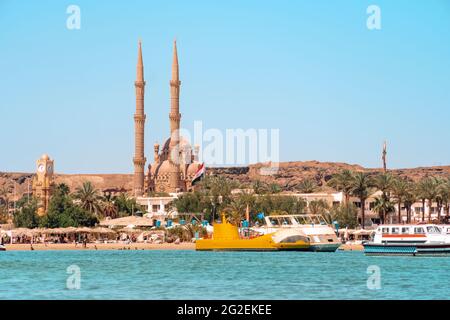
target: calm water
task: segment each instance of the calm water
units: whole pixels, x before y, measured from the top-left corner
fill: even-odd
[[[0,252],[0,299],[412,299],[450,299],[449,278],[450,258],[394,257],[367,257],[361,252],[313,253],[285,252],[206,252],[184,251],[31,251],[27,252]],[[67,269],[71,264],[79,266],[81,273],[81,288],[77,290],[66,289]],[[371,290],[367,289],[367,268],[372,265],[379,266],[381,273],[381,290]]]

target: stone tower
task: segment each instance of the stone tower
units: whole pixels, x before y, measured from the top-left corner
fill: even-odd
[[[141,41],[139,41],[137,69],[137,75],[135,83],[136,97],[136,111],[134,116],[135,130],[135,155],[133,159],[134,165],[134,196],[142,196],[144,191],[144,168],[146,161],[144,154],[144,129],[146,116],[144,112],[144,96],[145,90],[144,71],[142,54]]]
[[[37,212],[39,216],[45,215],[47,211],[50,199],[54,189],[54,161],[50,159],[48,155],[44,154],[38,159],[36,163],[37,167],[37,172],[32,181],[32,186],[33,196],[38,199],[38,210]]]
[[[171,167],[169,174],[169,187],[174,190],[180,188],[180,152],[179,148],[180,136],[180,123],[181,115],[179,111],[179,98],[181,81],[179,79],[179,70],[177,50],[176,41],[174,41],[172,72],[172,78],[170,82],[170,111],[169,115],[170,123],[170,141],[169,150]]]

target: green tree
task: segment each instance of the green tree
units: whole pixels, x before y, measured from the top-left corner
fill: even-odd
[[[318,200],[314,200],[308,203],[308,210],[310,214],[316,214],[325,215],[328,210],[329,210],[329,206],[327,202],[325,200],[322,199]]]
[[[378,214],[383,224],[384,222],[385,224],[386,218],[391,213],[395,212],[395,208],[393,203],[388,199],[382,195],[383,196],[377,197],[375,198],[373,210],[374,211]]]
[[[38,204],[37,206],[37,201],[34,197],[29,203],[25,203],[21,206],[19,210],[14,216],[14,224],[16,227],[29,228],[34,228],[38,227],[39,223],[39,217],[37,214]]]
[[[410,191],[410,186],[407,180],[405,179],[398,178],[393,180],[391,187],[392,192],[396,200],[398,213],[398,221],[400,224],[401,220],[401,206]]]
[[[426,177],[421,180],[420,181],[418,186],[419,190],[420,197],[422,200],[423,207],[423,211],[422,220],[424,221],[425,204],[425,200],[429,201],[428,202],[429,211],[428,216],[428,222],[431,222],[431,214],[432,204],[435,200],[437,196],[438,192],[438,182],[436,178],[434,177]]]
[[[415,186],[412,182],[408,182],[408,186],[406,194],[405,194],[403,199],[404,205],[406,209],[407,215],[407,223],[411,223],[412,207],[412,205],[416,202],[417,198],[415,191]]]
[[[101,209],[103,216],[113,218],[113,219],[118,217],[118,208],[113,199],[104,198],[101,203]]]
[[[46,215],[39,219],[39,226],[48,228],[71,227],[78,227],[85,226],[90,227],[95,225],[98,221],[96,215],[84,209],[80,206],[75,205],[71,196],[67,194],[67,190],[63,188],[56,188],[54,195],[51,197]]]
[[[443,199],[443,205],[445,209],[446,214],[446,218],[447,220],[449,219],[450,211],[450,177],[446,179],[445,183],[441,186],[440,191],[439,191]]]
[[[370,194],[373,186],[373,182],[369,174],[362,172],[357,172],[354,176],[351,193],[354,196],[359,198],[361,206],[361,225],[363,230],[365,227],[365,205],[366,201]]]
[[[353,172],[347,169],[345,169],[340,172],[333,175],[331,179],[327,182],[327,185],[333,188],[337,191],[342,192],[344,196],[345,203],[349,203],[349,200],[353,186],[353,182],[354,176]]]
[[[266,183],[260,180],[257,180],[253,182],[252,187],[254,191],[255,194],[259,195],[268,193],[269,188]]]
[[[328,213],[324,215],[328,223],[331,224],[336,220],[339,224],[340,228],[344,228],[346,227],[350,228],[354,228],[358,225],[357,218],[357,214],[358,212],[356,206],[352,203],[343,203],[338,206],[332,207]]]
[[[385,199],[386,200],[390,200],[391,193],[393,186],[395,182],[395,178],[389,173],[384,173],[376,175],[372,180],[372,183],[374,187],[375,187],[379,190],[382,191],[382,195]]]
[[[281,187],[277,184],[275,183],[271,183],[268,187],[271,194],[276,194],[281,192],[282,191]]]
[[[305,179],[301,181],[301,182],[297,184],[297,189],[302,193],[312,193],[317,190],[318,186],[316,182],[314,180],[310,179]]]
[[[118,196],[114,198],[114,202],[117,207],[118,212],[118,216],[121,217],[129,216],[134,214],[135,215],[140,212],[143,213],[145,210],[141,205],[137,204],[136,200],[137,199],[128,197],[126,193],[120,193],[119,196]]]
[[[90,181],[85,181],[81,187],[77,188],[74,194],[74,198],[80,201],[80,206],[84,209],[88,211],[97,215],[101,211],[100,200],[101,198],[98,190],[94,187]]]
[[[446,208],[448,206],[448,202],[450,197],[450,187],[449,183],[450,179],[437,178],[436,181],[437,183],[435,201],[436,199],[438,214],[438,218],[439,224],[441,221],[441,212],[442,208]]]

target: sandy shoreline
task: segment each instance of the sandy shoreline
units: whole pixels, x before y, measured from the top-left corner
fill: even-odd
[[[53,250],[125,250],[188,250],[195,250],[195,243],[184,242],[186,243],[175,244],[171,243],[156,244],[146,243],[133,243],[129,244],[119,243],[88,243],[86,248],[83,248],[82,244],[77,244],[76,247],[74,243],[56,244],[33,244],[33,249],[38,251]],[[6,250],[9,251],[31,251],[31,244],[5,244]]]
[[[185,242],[180,244],[168,243],[159,244],[145,243],[133,243],[129,244],[119,243],[89,243],[85,249],[80,243],[76,247],[73,243],[67,244],[33,244],[33,249],[37,251],[56,250],[195,250],[195,243]],[[31,251],[31,244],[6,244],[5,246],[7,251]],[[363,251],[363,245],[347,245],[343,244],[339,249],[345,251]]]

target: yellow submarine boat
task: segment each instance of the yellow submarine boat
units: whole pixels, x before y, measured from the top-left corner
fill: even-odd
[[[280,230],[273,233],[263,235],[250,238],[242,238],[240,235],[237,227],[227,222],[225,216],[222,214],[222,223],[215,223],[213,227],[213,239],[200,239],[196,241],[196,250],[203,251],[273,251],[283,251],[288,250],[303,251],[307,251],[310,246],[309,239],[294,230]]]

